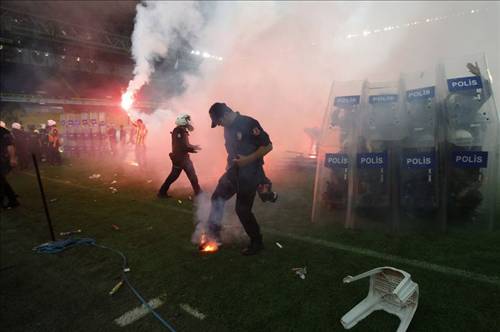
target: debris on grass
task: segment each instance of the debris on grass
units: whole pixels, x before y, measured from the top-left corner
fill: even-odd
[[[114,180],[109,184],[113,184],[118,183],[116,182],[118,181]]]
[[[109,295],[114,295],[119,289],[123,284],[123,282],[121,279],[111,290],[109,293]]]
[[[97,179],[101,177],[101,175],[99,174],[93,174],[87,178],[92,179]]]
[[[116,192],[118,192],[118,189],[112,186],[109,187],[109,188],[114,195]]]
[[[60,232],[60,236],[66,236],[74,234],[80,233],[83,231],[80,229],[78,229],[76,230],[64,232]]]
[[[180,200],[176,201],[179,203],[177,204],[182,204],[182,201]]]
[[[113,229],[118,230],[120,230],[119,226],[115,225],[117,224],[113,224],[111,225]]]
[[[306,266],[302,267],[296,268],[292,268],[292,271],[294,271],[296,275],[297,275],[302,279],[304,280],[306,278],[307,270]]]
[[[206,318],[206,315],[193,308],[187,304],[180,304],[180,307],[185,311],[196,318],[203,320]]]
[[[278,242],[276,242],[277,247],[281,249],[284,247]]]
[[[126,267],[128,268],[124,268],[123,271],[123,272],[128,273],[126,272],[130,272],[130,268]]]
[[[57,200],[57,198],[52,198],[54,199],[50,199],[49,202],[56,202]]]
[[[146,183],[150,183],[154,180],[150,179],[146,181],[148,182]]]

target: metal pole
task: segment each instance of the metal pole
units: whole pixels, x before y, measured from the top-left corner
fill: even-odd
[[[32,154],[32,159],[35,167],[38,183],[40,190],[46,216],[49,227],[51,237],[52,241],[55,241],[54,233],[51,220],[49,213],[48,207],[46,202],[46,198],[44,192],[40,174],[37,161],[35,155],[36,154]]]

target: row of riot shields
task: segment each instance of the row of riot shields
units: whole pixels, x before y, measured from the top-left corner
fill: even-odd
[[[102,112],[95,112],[91,113],[83,112],[78,113],[66,113],[61,115],[60,120],[62,131],[62,136],[64,143],[64,153],[70,157],[97,157],[109,151],[109,145],[106,133],[106,115]]]
[[[492,92],[491,81],[484,56],[472,56],[467,58],[450,60],[441,63],[431,70],[401,75],[399,80],[394,82],[337,82],[333,84],[319,142],[312,220],[337,223],[347,228],[379,228],[390,230],[444,229],[453,225],[467,227],[492,229],[499,214],[495,209],[495,196],[498,185],[497,169],[499,140],[499,119]]]

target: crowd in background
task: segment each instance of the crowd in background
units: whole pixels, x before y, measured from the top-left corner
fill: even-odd
[[[60,151],[62,144],[56,121],[48,120],[46,124],[40,124],[38,127],[34,125],[30,125],[26,128],[21,124],[17,122],[12,122],[10,132],[15,147],[18,164],[17,167],[21,170],[29,169],[32,165],[31,155],[34,154],[36,158],[39,162],[47,162],[52,165],[60,165],[62,162]],[[4,129],[9,129],[3,121],[0,124]]]

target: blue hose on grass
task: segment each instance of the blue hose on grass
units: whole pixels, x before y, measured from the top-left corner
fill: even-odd
[[[160,322],[172,332],[176,332],[174,328],[165,320],[150,306],[136,289],[132,286],[127,277],[125,272],[129,270],[126,257],[123,253],[115,249],[97,244],[95,239],[89,238],[75,238],[71,238],[44,243],[32,249],[38,253],[51,253],[49,254],[57,253],[76,246],[83,245],[91,245],[103,249],[109,250],[119,255],[123,259],[122,270],[122,279],[127,285],[138,299],[143,303]]]

